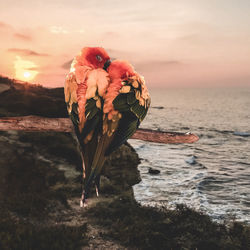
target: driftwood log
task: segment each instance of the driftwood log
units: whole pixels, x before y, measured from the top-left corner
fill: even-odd
[[[73,126],[71,120],[68,118],[50,118],[35,116],[26,116],[22,117],[0,117],[0,131],[17,130],[27,131],[47,132],[51,131],[58,132],[73,132]],[[137,139],[150,142],[170,144],[187,143],[192,143],[198,141],[199,137],[194,134],[190,133],[186,133],[168,132],[146,129],[139,128],[131,138],[132,139]]]

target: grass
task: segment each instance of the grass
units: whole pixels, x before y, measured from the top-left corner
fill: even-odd
[[[48,89],[40,86],[22,83],[24,84],[17,83],[8,78],[4,78],[0,76],[0,83],[6,83],[13,87],[8,90],[1,93],[0,104],[0,116],[14,116],[35,115],[49,117],[68,117],[68,116],[64,99],[64,92],[63,88]]]
[[[105,227],[108,231],[105,235],[105,237],[118,241],[123,245],[127,247],[143,249],[223,249],[227,250],[234,249],[250,249],[250,227],[239,223],[235,223],[229,227],[212,222],[209,216],[203,214],[192,210],[184,206],[179,206],[174,210],[169,210],[165,208],[156,208],[141,206],[136,202],[127,197],[122,196],[110,202],[103,202],[94,207],[89,210],[88,215],[98,224]]]
[[[0,249],[5,250],[13,249],[11,250],[19,249],[17,250],[42,249],[46,250],[49,249],[63,249],[67,250],[72,249],[81,249],[82,245],[87,245],[88,241],[86,236],[87,228],[86,224],[76,227],[67,226],[63,225],[59,225],[40,227],[30,223],[24,220],[16,220],[12,218],[10,213],[6,211],[5,212],[1,211],[0,218]]]
[[[72,138],[72,137],[71,133],[48,132],[38,133],[31,132],[29,133],[21,132],[23,133],[19,133],[20,135],[19,139],[21,142],[30,143],[39,147],[39,149],[43,151],[45,153],[55,156],[60,157],[73,164],[76,165],[79,170],[82,170],[82,162],[80,154],[78,150],[77,149],[77,144]]]
[[[1,207],[5,207],[12,211],[17,213],[22,216],[37,216],[41,217],[43,214],[47,214],[47,207],[51,202],[56,200],[59,203],[66,205],[66,196],[62,191],[53,189],[57,182],[66,183],[66,180],[62,171],[51,167],[51,165],[44,161],[36,157],[36,153],[34,149],[30,148],[20,150],[20,147],[16,146],[16,148],[8,149],[9,150],[5,153],[9,155],[9,159],[4,160],[4,155],[1,156],[4,161],[1,166],[0,173],[1,178],[0,183],[0,187],[1,191],[0,196],[0,203]]]
[[[72,147],[72,138],[67,134],[59,134],[27,133],[21,132],[15,135],[16,139],[16,144],[12,144],[8,139],[8,133],[2,132],[0,159],[0,249],[79,249],[88,243],[87,232],[87,225],[83,224],[80,226],[68,226],[63,223],[71,218],[65,217],[68,213],[71,217],[71,211],[67,201],[67,197],[71,197],[74,192],[74,185],[65,178],[64,172],[56,168],[53,161],[54,156],[52,152],[47,158],[52,161],[47,161],[37,156],[42,155],[46,155],[51,145],[61,145],[61,154],[65,155],[64,151]],[[62,159],[68,160],[67,157]]]

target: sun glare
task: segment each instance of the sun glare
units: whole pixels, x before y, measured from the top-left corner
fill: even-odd
[[[31,73],[26,71],[23,73],[23,76],[28,79],[29,78],[31,77]]]
[[[15,75],[17,79],[25,81],[32,80],[35,78],[38,73],[37,68],[37,66],[34,62],[26,60],[23,60],[20,56],[16,56],[16,59],[14,63],[15,71]]]

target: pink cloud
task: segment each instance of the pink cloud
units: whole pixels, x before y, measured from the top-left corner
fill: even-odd
[[[64,63],[61,67],[64,69],[65,69],[69,70],[73,59],[70,60]]]
[[[25,56],[50,56],[49,54],[43,53],[39,53],[35,51],[27,49],[11,48],[10,48],[6,51],[13,53],[14,53]]]
[[[6,23],[2,22],[0,22],[0,29],[8,29],[12,28],[12,26]]]
[[[151,60],[153,61],[141,62],[135,63],[134,67],[135,66],[137,70],[142,70],[153,71],[157,69],[171,68],[175,67],[179,67],[183,66],[184,63],[180,62],[182,61],[174,60],[162,60],[157,61]]]
[[[19,33],[14,33],[14,35],[13,36],[18,39],[26,41],[31,41],[32,39],[33,38],[29,35],[27,35]]]

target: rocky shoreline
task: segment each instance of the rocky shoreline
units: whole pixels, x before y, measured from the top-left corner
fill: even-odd
[[[103,230],[91,222],[91,217],[85,215],[90,208],[97,206],[99,202],[109,202],[116,197],[123,195],[133,200],[132,185],[140,181],[139,173],[137,169],[139,158],[131,146],[125,144],[107,160],[101,182],[101,195],[97,199],[93,193],[88,205],[88,209],[80,209],[79,204],[81,189],[81,157],[71,133],[30,133],[10,131],[11,132],[1,132],[0,137],[0,203],[1,207],[0,224],[0,249],[77,249],[84,246],[88,248],[101,248],[105,246],[109,249],[118,249],[119,244],[109,240],[104,240],[99,235]],[[58,237],[58,242],[54,241],[54,237]]]
[[[97,198],[93,192],[87,209],[80,209],[79,204],[79,199],[81,192],[81,157],[74,136],[70,133],[41,133],[9,131],[0,133],[0,249],[245,249],[250,249],[250,226],[234,222],[230,225],[224,225],[213,222],[208,216],[179,205],[174,211],[163,208],[143,207],[135,201],[132,187],[141,180],[137,167],[140,161],[138,156],[134,149],[128,144],[124,145],[110,156],[105,165],[101,182],[101,196]],[[33,85],[16,83],[3,77],[2,81],[4,86],[0,92],[0,116],[35,115],[50,117],[68,117],[63,100],[63,89],[48,89]]]

